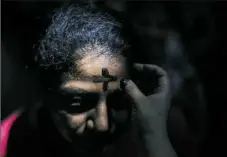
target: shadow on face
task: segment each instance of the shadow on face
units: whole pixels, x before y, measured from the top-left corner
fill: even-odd
[[[120,128],[126,127],[129,122],[130,112],[131,114],[131,108],[130,104],[127,99],[123,93],[119,88],[120,78],[127,77],[127,72],[125,64],[122,59],[117,62],[116,59],[114,64],[108,56],[99,56],[97,57],[85,56],[84,59],[77,62],[77,65],[83,65],[76,68],[80,68],[80,73],[77,75],[70,75],[67,79],[62,81],[58,95],[54,96],[55,101],[54,105],[57,112],[54,113],[60,118],[57,125],[61,125],[66,131],[68,135],[65,135],[69,140],[88,139],[90,144],[93,139],[96,144],[97,141],[102,142],[102,140],[106,142],[110,138],[114,136],[119,132]],[[107,82],[102,74],[102,69],[104,68],[108,69],[109,74],[118,78],[119,79]],[[85,63],[84,60],[88,57]],[[100,81],[95,81],[98,79]]]

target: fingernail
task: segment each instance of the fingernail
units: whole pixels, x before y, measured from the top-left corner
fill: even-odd
[[[129,80],[127,79],[122,79],[120,82],[120,88],[124,89],[127,84],[128,84]]]

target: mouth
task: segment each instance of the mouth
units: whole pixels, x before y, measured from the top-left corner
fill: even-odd
[[[91,134],[86,134],[88,135],[78,136],[74,136],[72,139],[72,146],[74,151],[78,154],[80,154],[84,156],[90,156],[90,155],[94,157],[99,155],[100,156],[105,148],[109,146],[112,142],[110,142],[110,138],[107,136],[103,136]]]
[[[98,145],[102,145],[100,144],[107,143],[112,137],[114,135],[109,132],[110,131],[106,132],[98,132],[87,130],[84,131],[83,134],[77,135],[79,134],[75,134],[75,131],[71,130],[70,129],[70,133],[69,131],[73,144],[74,142],[77,143],[88,143]]]

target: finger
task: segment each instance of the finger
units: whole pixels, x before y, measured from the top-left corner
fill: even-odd
[[[159,77],[158,83],[159,87],[158,87],[156,92],[158,93],[161,92],[168,92],[169,90],[169,81],[168,76],[165,70],[160,67],[156,65],[148,64],[141,64],[138,63],[134,64],[134,69],[138,71],[142,71],[141,72],[145,70],[148,72],[151,71],[149,72],[154,72],[154,70]]]
[[[125,79],[122,79],[120,84],[121,88],[125,91],[126,95],[137,105],[142,104],[140,103],[145,103],[143,102],[145,98],[146,99],[145,95],[143,94],[133,81]]]
[[[165,70],[160,67],[156,65],[150,64],[143,64],[135,63],[133,66],[133,68],[137,71],[143,71],[145,68],[152,72],[153,71],[154,71],[160,76],[166,76],[167,74]]]
[[[157,93],[165,93],[169,91],[169,81],[168,76],[165,70],[160,67],[159,66],[146,64],[145,66],[144,64],[144,69],[154,70],[159,77],[158,82],[158,86],[159,86],[156,90]]]

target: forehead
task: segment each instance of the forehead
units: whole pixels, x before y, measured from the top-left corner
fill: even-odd
[[[87,55],[80,60],[76,62],[76,65],[79,70],[80,71],[84,74],[90,76],[97,75],[95,76],[101,75],[102,68],[107,68],[110,74],[113,75],[123,75],[126,73],[125,60],[122,56],[118,55],[118,56],[111,54],[105,53],[107,54],[93,53],[88,55]]]
[[[88,92],[103,92],[104,88],[104,82],[94,82],[95,78],[98,77],[102,77],[102,69],[104,68],[108,69],[110,75],[115,76],[118,78],[118,80],[114,81],[108,82],[107,86],[107,90],[109,91],[113,91],[119,88],[119,80],[120,78],[125,77],[127,76],[126,63],[123,57],[119,57],[104,55],[99,55],[95,53],[93,54],[87,55],[80,60],[76,62],[75,68],[79,71],[79,73],[72,75],[68,80],[63,83],[61,87],[64,89],[76,89]]]
[[[80,81],[72,80],[64,83],[61,87],[61,88],[67,92],[68,91],[72,91],[74,93],[81,93],[79,92],[85,93],[83,92],[90,93],[99,93],[104,92],[104,88],[105,84],[103,83],[96,83],[89,81]],[[114,81],[116,82],[109,82],[107,85],[107,92],[112,92],[118,89],[119,87],[119,81]]]

